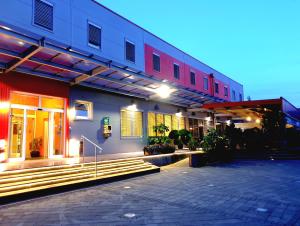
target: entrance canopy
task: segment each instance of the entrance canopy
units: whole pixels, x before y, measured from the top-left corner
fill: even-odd
[[[233,102],[216,103],[206,104],[202,106],[203,109],[214,111],[218,122],[225,122],[229,123],[231,121],[238,123],[243,123],[249,125],[245,127],[259,127],[264,112],[272,110],[281,111],[285,114],[288,124],[300,128],[300,111],[293,105],[283,98],[278,99],[258,100],[251,101]]]
[[[143,72],[115,62],[110,59],[106,59],[58,42],[45,37],[40,36],[10,25],[0,23],[0,73],[8,73],[13,70],[21,73],[34,75],[67,82],[71,85],[78,85],[95,88],[106,91],[145,99],[152,99],[184,107],[199,106],[206,103],[219,102],[223,102],[223,99],[211,96],[200,91],[192,89],[155,77],[148,75]],[[170,97],[163,99],[159,96],[164,92],[170,92]]]

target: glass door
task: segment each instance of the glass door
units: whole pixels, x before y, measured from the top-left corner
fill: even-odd
[[[12,158],[17,159],[21,159],[25,158],[23,151],[24,143],[25,139],[24,134],[24,127],[25,129],[24,120],[24,116],[25,110],[23,109],[13,109],[15,108],[11,109],[10,138],[10,150],[9,157]]]

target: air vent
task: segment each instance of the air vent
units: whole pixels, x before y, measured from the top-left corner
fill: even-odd
[[[89,45],[90,44],[96,47],[101,48],[101,29],[99,27],[95,26],[94,25],[89,23],[88,26],[89,38],[88,36],[89,41]]]
[[[35,24],[42,27],[47,29],[53,31],[53,5],[45,1],[41,0],[35,0],[34,13],[34,24]]]

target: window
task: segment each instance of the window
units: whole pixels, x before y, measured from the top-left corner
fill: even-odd
[[[124,137],[142,137],[143,135],[143,119],[142,114],[144,114],[140,111],[121,110],[121,136]]]
[[[236,94],[234,90],[232,90],[232,100],[235,101],[236,99]]]
[[[34,24],[35,24],[42,27],[47,29],[53,31],[53,5],[49,3],[44,0],[35,0],[34,3]]]
[[[203,129],[204,125],[204,121],[200,119],[196,119],[190,118],[188,119],[189,123],[189,130],[192,134],[193,138],[198,138],[203,139],[204,131]]]
[[[218,94],[219,92],[219,84],[217,83],[215,83],[215,93]]]
[[[153,70],[160,72],[160,56],[156,54],[154,54],[152,55],[153,59]]]
[[[179,79],[180,79],[180,74],[179,65],[177,64],[173,64],[174,74],[174,78]]]
[[[227,97],[228,97],[228,88],[226,87],[224,87],[224,96]]]
[[[243,101],[243,97],[241,93],[239,95],[239,101]]]
[[[156,136],[160,134],[156,134],[153,130],[154,126],[161,125],[159,124],[164,124],[169,127],[169,132],[165,132],[167,133],[165,135],[167,136],[171,130],[177,130],[184,129],[185,127],[185,118],[183,117],[178,117],[174,115],[160,113],[148,112],[148,136]]]
[[[74,108],[75,110],[75,119],[78,120],[91,120],[93,117],[92,110],[93,112],[93,107],[91,102],[77,100],[76,99]]]
[[[101,28],[93,24],[89,23],[88,24],[88,43],[94,47],[99,48],[101,48]]]
[[[208,78],[204,78],[204,90],[208,90]]]
[[[195,77],[195,73],[191,71],[190,74],[190,83],[193,85],[197,84],[196,83]]]
[[[126,60],[130,61],[134,63],[135,63],[135,45],[132,43],[128,41],[126,41],[125,44],[125,50]]]

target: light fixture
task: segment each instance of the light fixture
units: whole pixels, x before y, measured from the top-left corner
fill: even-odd
[[[256,122],[258,124],[262,123],[261,122],[261,120],[260,119],[256,119],[255,123]]]
[[[228,126],[231,124],[231,120],[227,120],[226,123]]]
[[[127,109],[127,110],[132,111],[137,111],[137,107],[136,104],[132,104],[128,106]]]
[[[18,41],[18,44],[22,46],[25,44],[24,42],[20,41]]]
[[[9,111],[9,107],[10,103],[5,101],[3,102],[0,101],[0,113],[7,113]]]
[[[175,116],[178,117],[182,117],[182,113],[180,109],[177,109],[177,113],[175,113]]]
[[[72,157],[79,157],[80,153],[79,154],[80,146],[80,141],[74,138],[72,138],[71,140],[70,138],[69,145],[69,156]]]
[[[12,29],[6,26],[1,26],[3,29],[11,31]]]
[[[156,93],[162,98],[168,98],[170,95],[172,91],[171,90],[169,86],[166,85],[162,85],[156,89],[155,90]]]
[[[74,107],[72,109],[71,107],[68,111],[69,120],[74,120],[76,115],[76,111]]]
[[[253,121],[251,120],[253,119],[249,116],[245,119],[249,122]]]
[[[207,121],[211,121],[211,117],[209,116],[207,117],[205,117],[206,122]]]

